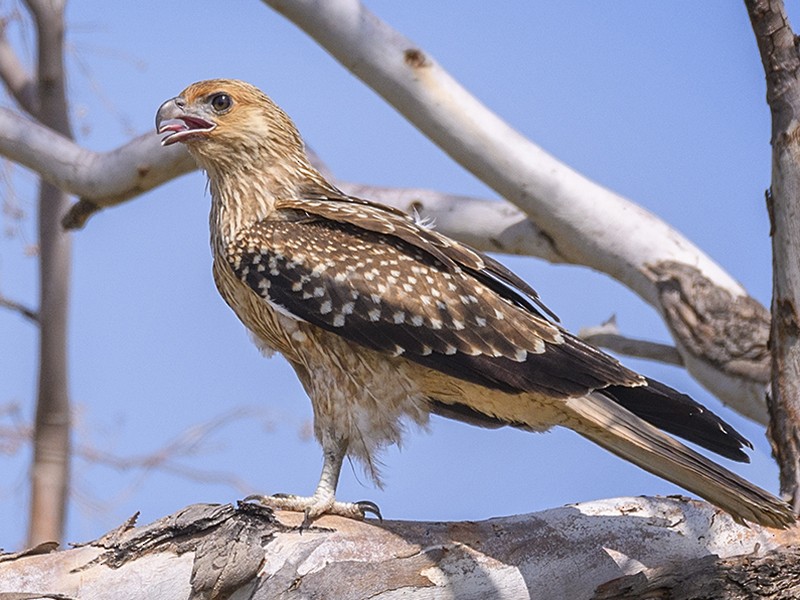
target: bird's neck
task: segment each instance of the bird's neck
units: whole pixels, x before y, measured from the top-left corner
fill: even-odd
[[[212,202],[210,217],[212,244],[221,244],[225,247],[236,239],[238,234],[255,223],[268,218],[275,212],[278,201],[300,198],[309,181],[318,178],[323,181],[322,177],[306,160],[287,162],[266,161],[262,164],[227,165],[225,169],[207,169]]]

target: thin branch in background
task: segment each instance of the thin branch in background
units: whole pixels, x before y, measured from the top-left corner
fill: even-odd
[[[583,340],[621,355],[679,366],[684,366],[683,359],[675,347],[667,344],[631,338],[622,335],[617,327],[616,317],[613,316],[600,325],[583,328],[579,330],[578,334]]]
[[[37,83],[36,79],[23,64],[8,39],[7,30],[11,23],[22,21],[22,12],[16,8],[7,15],[0,19],[0,77],[9,93],[24,110],[31,114],[35,114],[39,109],[38,100]],[[22,33],[27,29],[20,27]]]
[[[90,89],[100,102],[104,109],[116,119],[120,126],[125,137],[134,137],[137,132],[130,117],[120,110],[116,103],[105,91],[103,86],[95,76],[90,66],[83,58],[75,46],[69,45],[67,49],[79,71],[84,77],[87,82]],[[91,130],[89,125],[81,125],[81,133],[85,135],[89,135]],[[134,61],[128,57],[130,62]],[[140,64],[138,68],[143,68]]]
[[[210,437],[224,428],[246,419],[263,418],[263,410],[252,408],[237,408],[204,422],[188,428],[154,451],[134,456],[124,456],[83,443],[75,444],[76,457],[85,462],[85,466],[109,468],[119,472],[133,472],[135,477],[110,497],[102,499],[91,491],[91,486],[77,473],[78,480],[73,487],[71,494],[76,503],[95,522],[102,514],[110,515],[114,509],[127,501],[138,492],[154,472],[167,473],[189,480],[206,484],[225,485],[244,497],[256,491],[254,486],[236,475],[227,472],[190,466],[180,461],[207,452]]]
[[[127,456],[111,451],[100,449],[89,443],[78,441],[74,449],[76,458],[83,462],[70,491],[70,495],[91,519],[95,520],[104,513],[109,514],[136,493],[154,473],[166,473],[199,483],[225,485],[244,497],[257,489],[244,479],[228,472],[192,466],[180,461],[213,451],[209,444],[211,437],[224,429],[245,420],[259,419],[265,422],[265,429],[273,429],[273,422],[265,420],[263,409],[245,407],[234,409],[188,428],[151,452]],[[32,424],[25,419],[19,404],[11,402],[0,405],[0,455],[14,456],[31,443],[33,432]],[[86,478],[81,476],[81,471],[98,467],[109,468],[119,472],[133,472],[135,477],[110,497],[102,498],[93,491]],[[87,432],[78,426],[75,433],[84,438],[88,437]]]
[[[20,303],[0,295],[0,307],[2,307],[17,312],[30,321],[38,325],[39,323],[39,314],[34,310]]]
[[[0,196],[2,200],[3,232],[4,236],[8,238],[20,238],[25,245],[27,237],[26,233],[22,225],[27,214],[21,205],[14,183],[14,176],[15,170],[18,171],[12,161],[3,158],[0,162]]]
[[[177,462],[182,458],[195,457],[202,453],[208,453],[208,443],[211,436],[224,428],[243,420],[263,417],[263,411],[255,408],[236,408],[202,423],[189,427],[159,448],[151,452],[134,456],[121,456],[113,452],[96,448],[88,444],[76,444],[75,455],[93,465],[103,466],[120,471],[140,470],[145,477],[154,470],[176,474],[188,479],[206,483],[221,483],[243,492],[251,491],[252,487],[236,476],[229,473],[193,467]]]
[[[15,455],[30,442],[32,434],[32,426],[24,420],[21,409],[18,403],[13,402],[9,402],[4,404],[0,405],[0,454],[11,456]]]

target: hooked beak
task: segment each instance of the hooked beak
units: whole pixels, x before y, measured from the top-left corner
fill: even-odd
[[[186,108],[186,101],[179,96],[166,101],[159,107],[156,117],[156,129],[158,134],[168,133],[162,140],[162,145],[167,146],[178,142],[182,142],[203,137],[215,129],[217,125],[195,114],[191,110]]]

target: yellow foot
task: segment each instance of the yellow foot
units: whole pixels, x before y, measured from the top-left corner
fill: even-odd
[[[306,497],[288,494],[276,494],[271,496],[251,495],[244,499],[245,502],[256,502],[275,509],[299,512],[304,513],[304,520],[300,527],[301,531],[310,527],[312,521],[321,515],[328,514],[359,520],[363,520],[367,513],[374,514],[380,521],[382,518],[379,507],[371,501],[361,501],[352,503],[336,501],[333,496],[310,496]]]

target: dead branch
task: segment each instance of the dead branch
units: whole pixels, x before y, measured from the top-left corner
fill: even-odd
[[[36,311],[16,301],[10,299],[4,296],[0,295],[0,306],[18,313],[33,323],[38,324],[39,320],[39,316]]]
[[[683,367],[683,359],[674,347],[669,345],[626,337],[621,334],[617,326],[615,316],[600,325],[591,327],[585,327],[579,330],[578,335],[587,342],[621,355],[644,359]]]

